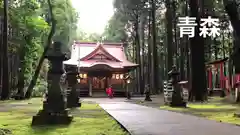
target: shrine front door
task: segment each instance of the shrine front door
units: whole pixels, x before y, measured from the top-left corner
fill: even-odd
[[[107,77],[93,77],[92,88],[94,91],[105,91],[108,86],[107,85]]]

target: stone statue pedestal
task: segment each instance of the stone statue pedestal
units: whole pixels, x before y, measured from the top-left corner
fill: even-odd
[[[45,109],[41,110],[40,110],[36,116],[33,116],[32,120],[32,124],[33,126],[38,125],[57,125],[55,124],[63,125],[67,125],[71,123],[73,118],[73,117],[68,115],[68,111],[66,110],[59,112],[51,112],[47,110],[43,110]]]
[[[62,53],[60,47],[61,49],[61,43],[57,42],[56,41],[53,45],[53,49],[49,50],[49,51],[46,57],[50,62],[50,68],[48,74],[48,85],[46,98],[44,102],[43,103],[43,109],[38,112],[36,116],[33,116],[32,121],[32,125],[39,125],[66,124],[70,124],[73,118],[72,116],[68,115],[68,111],[66,108],[66,95],[60,84],[60,80],[61,76],[64,72],[63,67],[63,63],[61,63],[65,60],[67,60],[65,54]]]
[[[71,91],[67,94],[67,108],[70,108],[81,107],[81,103],[79,101],[79,97],[77,91],[76,92],[77,78],[78,72],[74,71],[67,73],[67,77],[68,83],[71,87]]]

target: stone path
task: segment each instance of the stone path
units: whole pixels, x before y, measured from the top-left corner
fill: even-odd
[[[120,102],[110,103],[104,102],[106,103],[100,103],[100,106],[105,110],[124,126],[133,135],[239,135],[240,131],[240,127],[228,124],[220,123],[213,121],[207,120],[203,118],[172,112],[167,111],[149,107],[124,102]]]

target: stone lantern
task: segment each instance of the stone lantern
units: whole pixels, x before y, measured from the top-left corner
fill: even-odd
[[[173,85],[177,83],[178,82],[178,78],[180,74],[177,70],[176,66],[173,66],[171,71],[168,72],[169,77],[172,81]]]
[[[80,83],[81,78],[77,77],[79,76],[79,74],[76,68],[73,68],[75,69],[71,69],[73,70],[67,73],[67,79],[69,83],[68,83],[71,87],[71,89],[67,96],[67,107],[70,108],[77,107],[81,107],[81,103],[79,103],[79,96],[76,89],[77,88],[77,84]]]
[[[131,84],[132,77],[129,75],[128,75],[124,78],[126,85],[126,95],[127,99],[131,99],[131,93],[129,89],[129,85]]]
[[[152,101],[151,96],[150,98],[151,93],[150,90],[150,86],[151,85],[147,84],[145,86],[145,93],[144,91],[145,95],[145,99],[143,100],[148,101]]]
[[[186,102],[183,101],[182,93],[182,89],[178,82],[179,82],[179,77],[180,73],[177,70],[176,66],[173,66],[171,71],[168,74],[173,87],[172,100],[170,104],[172,106],[181,106],[186,107]]]
[[[63,63],[63,61],[67,60],[66,55],[62,52],[61,48],[62,44],[59,42],[54,42],[53,44],[53,48],[49,49],[46,56],[44,57],[48,59],[50,64],[50,68],[48,72],[48,82],[47,80],[48,85],[46,98],[43,104],[43,110],[40,110],[36,116],[33,116],[32,123],[32,125],[36,125],[57,124],[70,124],[73,118],[71,118],[73,117],[68,115],[68,111],[66,109],[66,95],[60,83],[61,76],[64,72]]]

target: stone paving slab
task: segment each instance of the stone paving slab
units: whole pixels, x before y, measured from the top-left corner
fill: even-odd
[[[218,122],[209,120],[199,117],[178,113],[144,106],[123,102],[112,104],[105,103],[99,105],[118,121],[133,135],[240,135],[240,127],[238,126]]]

